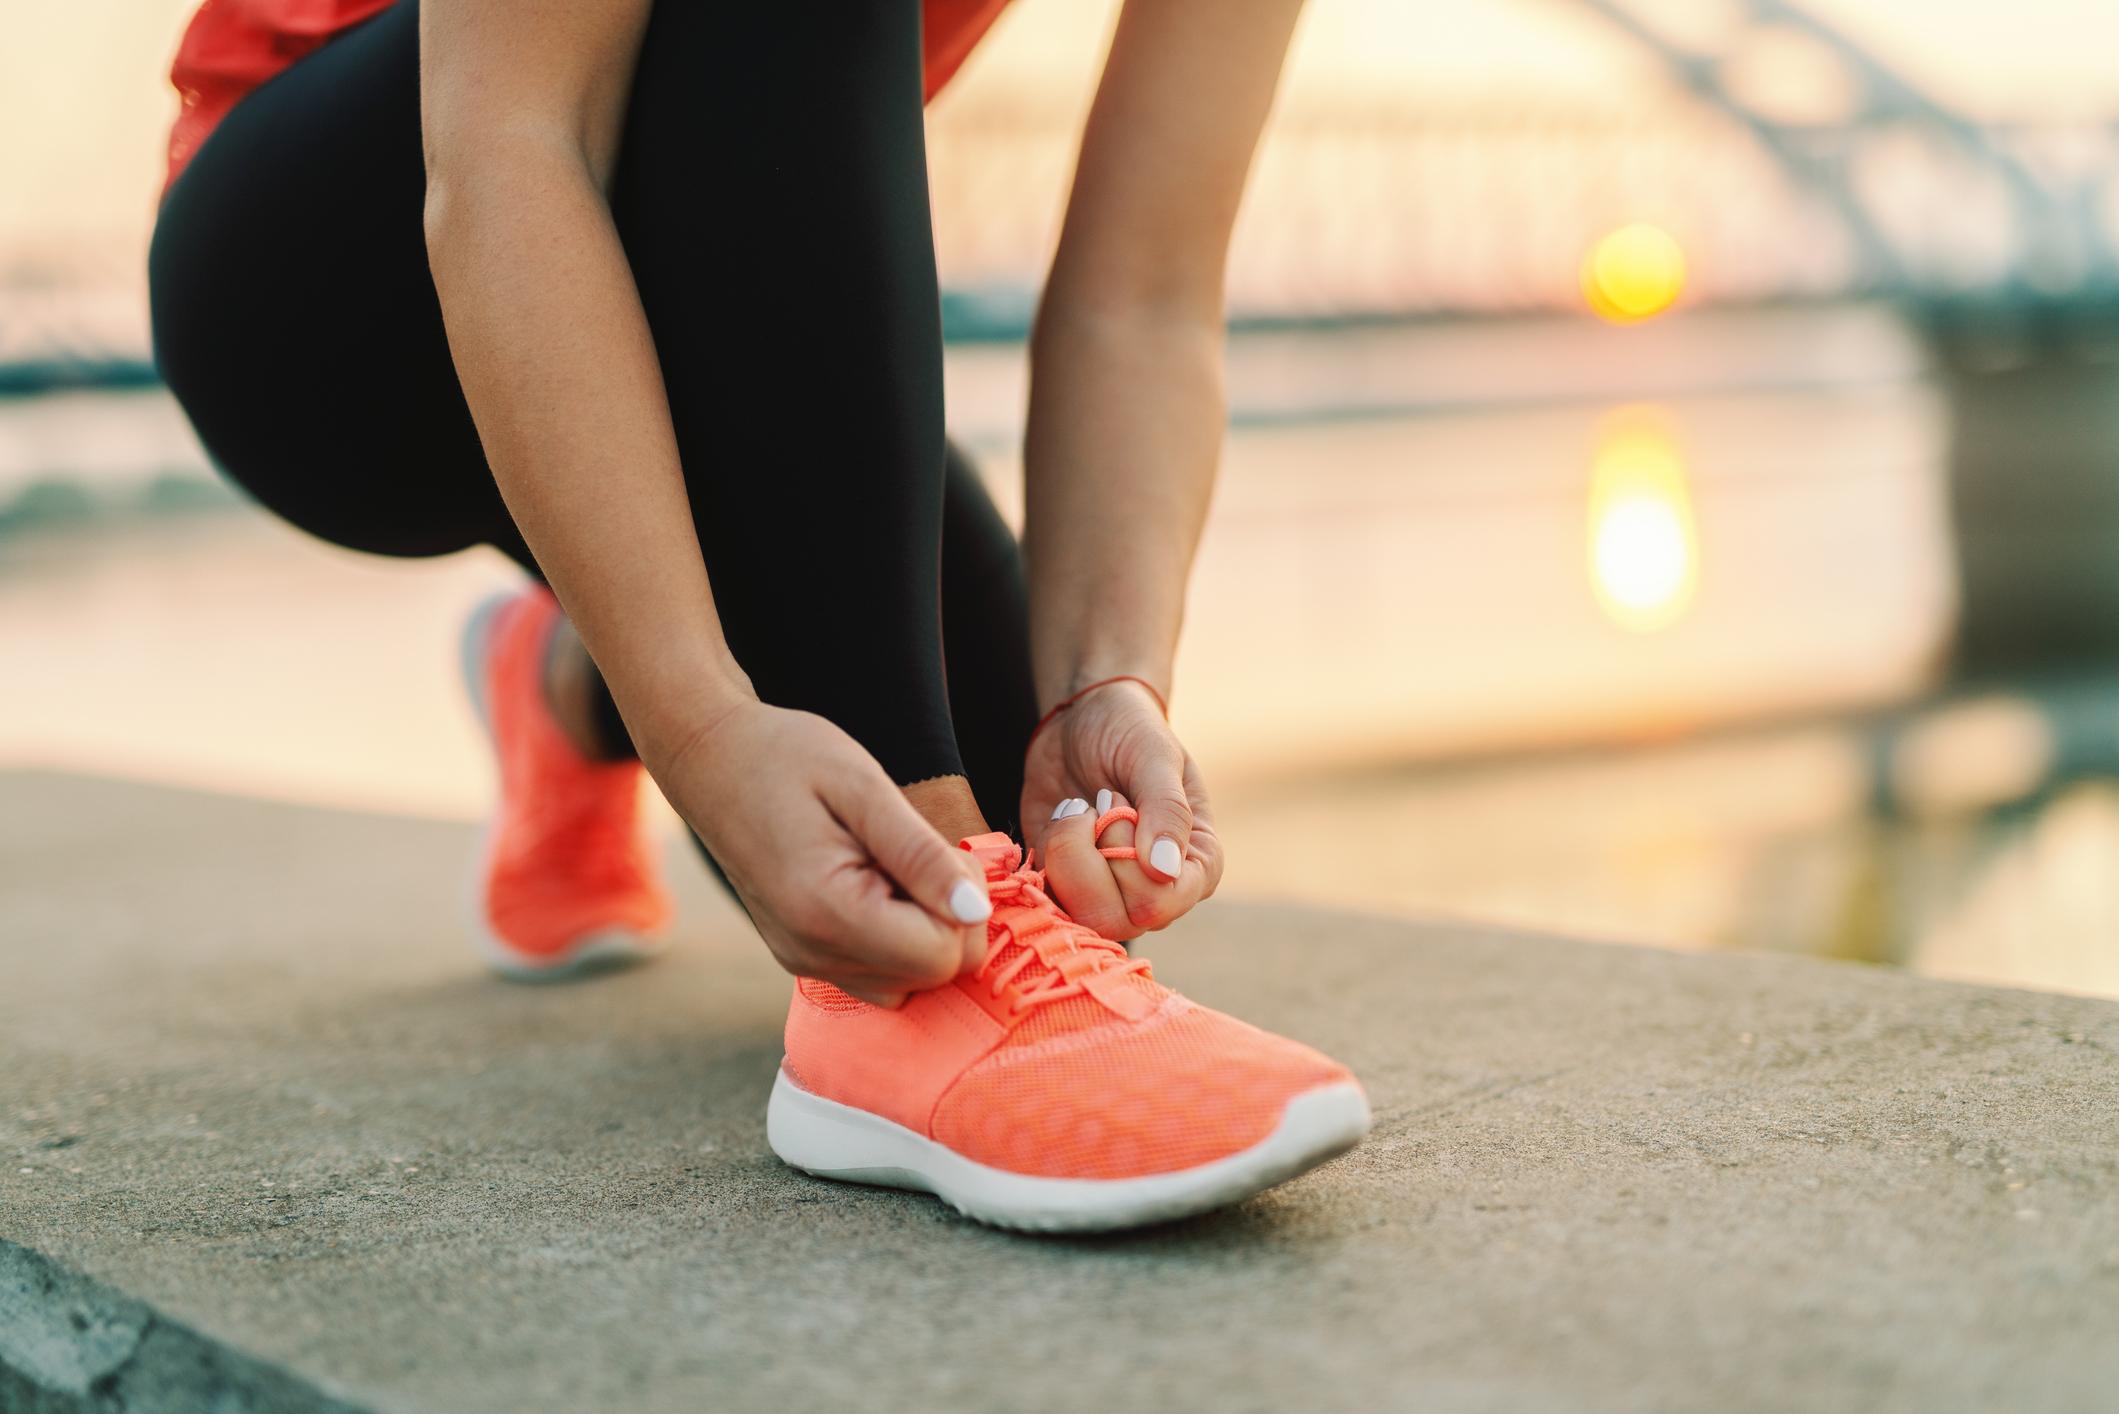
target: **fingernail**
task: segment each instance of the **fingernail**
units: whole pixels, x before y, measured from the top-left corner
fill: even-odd
[[[1113,792],[1107,788],[1099,790],[1095,806],[1097,814],[1101,816],[1110,810],[1113,798]]]
[[[1089,809],[1089,802],[1080,798],[1070,798],[1063,801],[1056,807],[1052,817],[1053,820],[1064,820],[1086,813]]]
[[[957,920],[967,925],[986,921],[992,914],[992,905],[987,891],[968,879],[960,879],[953,888],[949,900],[950,910]]]
[[[1182,864],[1182,856],[1177,843],[1173,837],[1165,835],[1158,837],[1151,849],[1149,859],[1152,866],[1172,881],[1180,875]]]

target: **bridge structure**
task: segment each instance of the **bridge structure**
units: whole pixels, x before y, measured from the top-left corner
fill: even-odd
[[[1417,92],[1344,102],[1296,81],[1260,159],[1234,256],[1232,306],[1267,320],[1489,315],[1579,308],[1578,259],[1599,233],[1633,218],[1667,224],[1691,255],[1693,298],[1706,305],[1876,297],[1899,302],[1925,320],[1986,326],[2119,304],[2119,116],[2015,125],[1972,120],[1798,0],[1568,0],[1650,60],[1669,81],[1651,96],[1616,92],[1604,107],[1516,98],[1483,106],[1439,103]],[[953,306],[957,326],[1007,336],[1024,324],[1071,166],[1076,108],[1009,108],[1006,96],[984,107],[943,107],[930,125],[935,211],[945,282],[977,297]],[[12,281],[0,260],[0,391],[32,391],[53,376],[128,381],[146,376],[137,251],[61,252],[72,267]]]
[[[1935,99],[1909,77],[1795,0],[1736,0],[1681,8],[1646,0],[1574,0],[1658,58],[1688,94],[1738,127],[1799,186],[1832,212],[1849,245],[1848,291],[1891,298],[1926,338],[1950,416],[1946,473],[1962,599],[1955,667],[1971,676],[2119,658],[2119,120],[2056,133],[1976,124]]]
[[[1660,59],[1686,92],[1740,127],[1796,181],[1831,206],[1858,255],[1854,284],[1919,299],[2107,299],[2119,294],[2119,121],[2061,133],[2014,132],[1975,123],[1944,105],[1883,59],[1793,0],[1729,0],[1684,11],[1706,25],[1681,34],[1656,17],[1679,12],[1633,0],[1574,0]]]
[[[1578,260],[1601,233],[1631,220],[1650,220],[1675,234],[1691,259],[1693,302],[1718,305],[1881,297],[1929,312],[2023,310],[2119,300],[2119,114],[2006,121],[1972,118],[1797,0],[1568,0],[1646,64],[1614,73],[1607,85],[1543,97],[1515,88],[1484,102],[1421,93],[1340,93],[1295,71],[1255,173],[1230,272],[1233,307],[1283,319],[1403,314],[1473,316],[1579,308]],[[1009,108],[1005,101],[941,111],[931,126],[938,234],[946,277],[1023,296],[1036,283],[1072,158],[1072,114]]]

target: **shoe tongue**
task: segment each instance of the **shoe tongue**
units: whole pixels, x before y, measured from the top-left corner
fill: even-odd
[[[1015,872],[1021,861],[1021,849],[1007,834],[996,832],[966,838],[959,842],[961,848],[974,854],[980,862],[988,880],[999,880]]]
[[[1152,1010],[1163,992],[1153,981],[1137,974],[1113,975],[1113,964],[1120,959],[1075,951],[1063,946],[1052,961],[1035,954],[1014,979],[1019,987],[1027,987],[1054,973],[1074,973],[1088,981],[1089,991],[1038,1009],[1037,1024],[1047,1031],[1095,1024],[1111,1012],[1134,1020]],[[993,833],[962,839],[960,846],[978,857],[989,881],[997,882],[1016,872],[1022,861],[1022,850],[1005,834]],[[1059,929],[1070,930],[1082,928],[1051,902],[1032,902],[1018,894],[1007,901],[997,900],[996,926],[1005,919],[1012,927],[1030,921],[1025,915],[1045,915]],[[1037,950],[1012,935],[991,963],[995,969],[1007,969],[1020,954]]]

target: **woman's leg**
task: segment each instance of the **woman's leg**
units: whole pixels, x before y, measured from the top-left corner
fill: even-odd
[[[424,171],[419,119],[416,7],[408,2],[341,37],[245,99],[208,139],[166,198],[150,253],[151,301],[157,363],[211,455],[227,475],[287,522],[338,545],[391,555],[434,555],[488,541],[530,562],[493,483],[456,378],[427,264],[423,229]]]
[[[704,551],[732,646],[767,700],[818,712],[846,727],[904,784],[963,773],[950,706],[976,711],[981,803],[1009,820],[1030,704],[1019,569],[1010,539],[966,468],[952,479],[945,542],[939,327],[922,152],[917,0],[817,12],[658,5],[643,47],[613,205],[660,351]],[[454,373],[424,255],[415,4],[408,0],[311,56],[237,107],[169,195],[151,258],[158,358],[210,451],[236,481],[293,524],[339,544],[388,554],[437,554],[486,541],[531,564],[491,481]],[[943,620],[957,660],[943,685]]]
[[[1038,713],[1029,654],[1028,595],[1019,542],[998,512],[970,460],[952,443],[948,449],[942,545],[941,606],[950,705],[961,757],[980,811],[995,829],[1019,833],[1018,816],[1026,746]]]
[[[939,307],[926,186],[918,0],[871,0],[846,6],[656,5],[642,41],[611,205],[657,346],[698,530],[729,644],[765,701],[819,712],[862,742],[900,785],[962,775],[943,672],[939,599],[944,463]]]

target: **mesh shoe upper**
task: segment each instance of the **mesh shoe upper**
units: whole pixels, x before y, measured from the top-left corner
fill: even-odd
[[[1015,1033],[944,1095],[934,1114],[932,1137],[977,1162],[1016,1172],[1080,1178],[1126,1178],[1207,1164],[1262,1141],[1275,1128],[1288,1100],[1305,1091],[1352,1078],[1340,1065],[1300,1044],[1272,1035],[1170,993],[1166,1002],[1143,1021],[1082,1025],[1039,1041]]]
[[[953,1046],[963,1062],[944,1075],[920,1077],[937,1088],[930,1105],[910,1105],[894,1116],[903,1124],[922,1117],[926,1135],[977,1163],[1017,1173],[1060,1178],[1123,1179],[1196,1167],[1251,1147],[1273,1131],[1290,1099],[1311,1089],[1352,1080],[1350,1072],[1312,1049],[1195,1004],[1155,981],[1146,966],[1067,917],[1003,835],[965,841],[984,863],[995,903],[986,966],[891,1013],[867,1006],[821,983],[803,982],[789,1030],[789,1070],[805,1086],[858,1106],[861,1100],[833,1094],[820,1050],[838,1044],[867,1045],[870,1065],[887,1067],[900,1049],[927,1060],[938,1047]],[[966,1033],[967,999],[991,1021],[977,1046]],[[1122,807],[1098,821],[1098,832],[1132,813]],[[867,1089],[877,1078],[865,1074],[848,1089]]]
[[[490,930],[511,949],[533,957],[560,954],[577,939],[603,929],[649,935],[664,926],[672,909],[637,814],[642,767],[635,761],[603,762],[587,759],[570,743],[544,703],[542,665],[561,611],[550,590],[535,585],[499,608],[483,651],[484,701],[500,774],[500,799],[491,834],[481,900]]]

